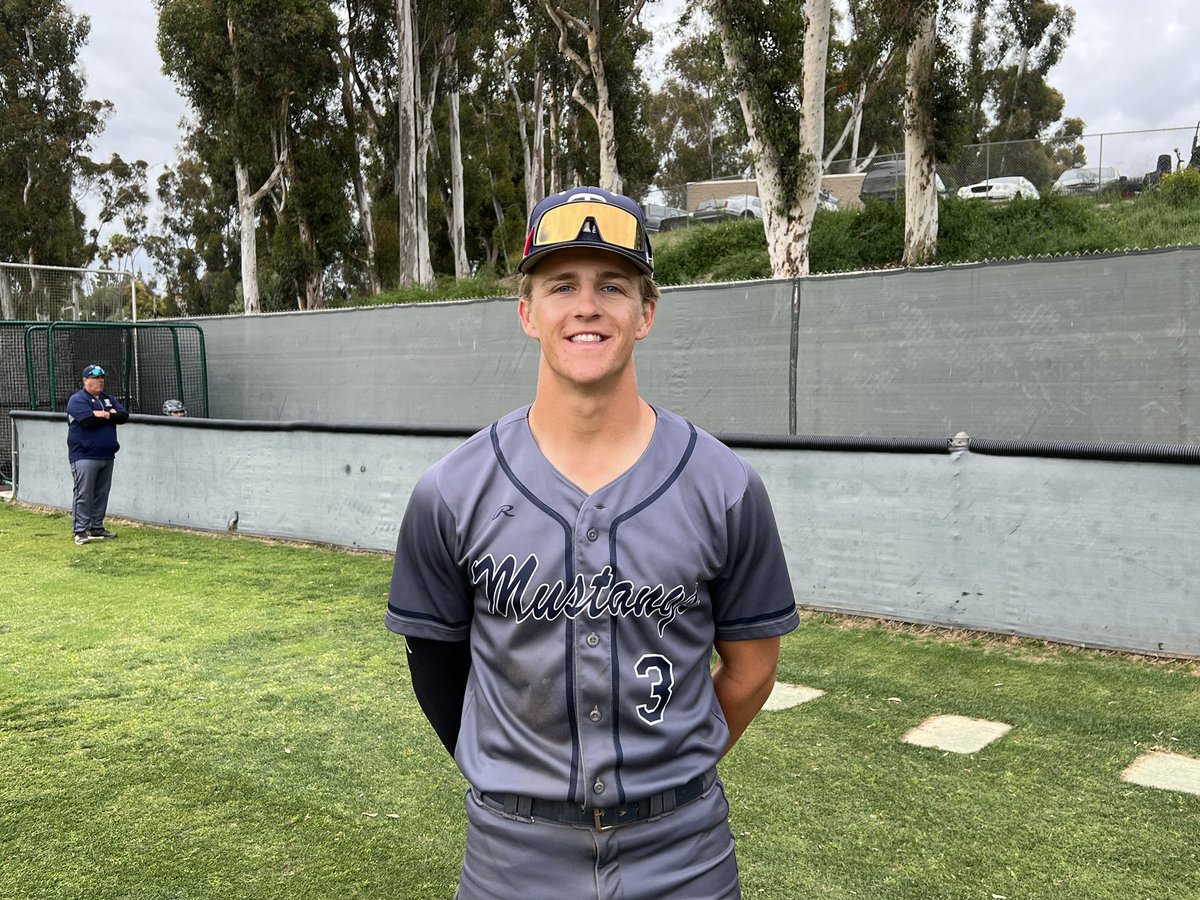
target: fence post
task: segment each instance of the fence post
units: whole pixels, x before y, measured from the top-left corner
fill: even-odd
[[[1102,180],[1103,148],[1104,138],[1104,133],[1100,133],[1099,138],[1099,147],[1097,169],[1096,195],[1099,196],[1101,190]]]

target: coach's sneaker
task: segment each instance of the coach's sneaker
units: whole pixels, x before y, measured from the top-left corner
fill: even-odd
[[[95,540],[99,540],[116,538],[117,534],[104,528],[93,529],[88,533],[91,539]]]
[[[75,533],[74,540],[77,545],[84,545],[90,543],[92,540],[91,536],[85,533]]]

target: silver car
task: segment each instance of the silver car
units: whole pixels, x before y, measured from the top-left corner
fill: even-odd
[[[1114,167],[1105,167],[1079,167],[1066,170],[1057,179],[1051,189],[1052,192],[1070,195],[1094,195],[1111,186],[1121,183],[1121,176]]]
[[[655,233],[688,224],[687,220],[690,215],[687,210],[659,204],[645,204],[643,208],[645,216],[646,230],[651,233]]]
[[[738,218],[764,218],[760,198],[754,195],[742,194],[723,198],[715,198],[701,201],[692,215],[693,220],[698,223],[715,222]]]

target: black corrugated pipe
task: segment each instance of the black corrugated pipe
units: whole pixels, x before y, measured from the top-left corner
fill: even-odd
[[[950,440],[946,438],[926,437],[841,436],[815,435],[780,435],[738,434],[714,434],[719,441],[731,447],[766,449],[785,449],[862,452],[917,453],[947,453],[950,449]]]
[[[1066,441],[988,439],[972,437],[969,442],[969,451],[983,454],[1007,456],[1028,456],[1109,461],[1161,463],[1200,464],[1200,445],[1155,443],[1082,442]]]

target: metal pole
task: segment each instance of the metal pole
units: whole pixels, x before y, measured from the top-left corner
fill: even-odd
[[[1099,134],[1099,148],[1097,170],[1097,178],[1096,193],[1099,197],[1102,183],[1103,145],[1104,132]]]

